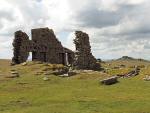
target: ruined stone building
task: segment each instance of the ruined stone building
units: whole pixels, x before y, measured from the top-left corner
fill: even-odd
[[[57,39],[52,29],[44,28],[40,28],[36,29],[32,29],[31,32],[31,40],[30,40],[28,35],[24,32],[20,31],[16,31],[15,33],[15,37],[13,43],[13,49],[14,55],[12,59],[12,64],[19,64],[27,61],[27,60],[29,56],[29,52],[32,52],[32,60],[35,61],[39,61],[46,62],[54,64],[62,64],[66,65],[71,64],[77,69],[97,69],[100,67],[99,64],[96,63],[96,59],[94,57],[91,52],[91,47],[89,42],[89,38],[88,34],[84,33],[80,31],[76,31],[75,36],[76,34],[76,37],[74,41],[76,47],[76,51],[74,53],[73,51],[62,46],[61,42]]]
[[[29,40],[29,36],[25,33],[21,31],[16,31],[15,33],[15,37],[13,43],[14,51],[14,55],[12,59],[12,63],[15,64],[19,64],[24,62],[28,59],[29,53],[30,52],[32,52],[32,59],[33,61],[37,61],[48,62],[54,64],[62,64],[67,65],[67,63],[72,64],[74,55],[74,52],[68,49],[63,47],[61,43],[56,37],[52,29],[44,28],[39,28],[37,29],[32,29],[31,32],[32,36],[32,40]],[[67,60],[69,61],[66,61]]]

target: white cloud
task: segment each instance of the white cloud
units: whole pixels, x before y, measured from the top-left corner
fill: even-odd
[[[62,32],[70,32],[70,35],[68,35],[68,39],[64,45],[74,50],[74,45],[72,41],[74,37],[74,30],[83,30],[89,34],[93,52],[96,57],[100,57],[106,59],[119,57],[123,55],[126,55],[138,57],[150,58],[148,54],[150,54],[150,24],[149,22],[150,18],[150,14],[149,12],[150,8],[150,4],[149,0],[88,0],[30,0],[0,0],[1,7],[0,8],[0,50],[4,54],[0,54],[0,58],[11,58],[12,52],[10,52],[12,47],[11,48],[11,44],[13,37],[13,33],[17,30],[21,29],[30,35],[30,29],[37,27],[48,27],[54,29],[55,33],[58,34]],[[61,36],[59,37],[62,41]]]

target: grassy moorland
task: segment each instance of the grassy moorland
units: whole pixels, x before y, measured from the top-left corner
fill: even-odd
[[[0,113],[150,113],[150,81],[144,81],[143,78],[146,74],[150,75],[150,63],[142,61],[112,61],[102,64],[103,67],[107,68],[107,74],[100,72],[83,72],[75,76],[62,78],[54,75],[49,75],[49,81],[43,81],[44,74],[39,75],[35,75],[36,72],[42,71],[46,68],[50,68],[52,67],[44,64],[38,64],[31,62],[25,66],[20,65],[14,66],[9,66],[10,61],[6,60],[0,60]],[[139,65],[142,67],[141,70],[140,75],[130,78],[120,78],[119,83],[110,86],[106,86],[99,84],[100,80],[109,76],[110,75],[125,73],[131,70],[135,65]],[[6,78],[10,73],[13,68],[19,71],[20,77],[18,78]],[[127,65],[123,68],[118,69],[112,68],[122,64]]]

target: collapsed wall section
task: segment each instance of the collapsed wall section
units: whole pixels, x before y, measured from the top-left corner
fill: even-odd
[[[80,69],[95,70],[99,70],[100,68],[100,64],[98,63],[97,62],[96,58],[92,55],[91,50],[90,41],[89,43],[89,38],[88,34],[85,33],[81,31],[77,31],[75,32],[76,38],[75,36],[74,43],[76,48],[75,55],[74,65],[76,69]]]
[[[30,43],[28,35],[24,32],[23,33],[20,29],[20,31],[17,31],[14,33],[15,37],[13,41],[13,45],[12,43],[13,47],[13,55],[14,55],[12,59],[12,64],[18,64],[22,63],[26,61],[29,55],[28,48],[29,50],[29,44],[30,46],[29,42]]]

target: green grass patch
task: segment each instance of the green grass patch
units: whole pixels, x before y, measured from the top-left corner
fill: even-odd
[[[7,67],[6,72],[3,72],[3,74],[8,73],[12,68],[17,69],[21,76],[19,78],[7,79],[3,76],[0,77],[0,113],[150,113],[150,82],[143,81],[144,74],[150,74],[150,67],[144,68],[141,70],[140,75],[132,78],[120,78],[118,83],[110,86],[100,85],[99,81],[109,76],[100,72],[84,73],[79,74],[75,76],[63,78],[52,75],[49,75],[49,81],[43,81],[44,75],[34,75],[35,72],[40,71],[44,68],[43,64],[33,64],[29,66],[22,66],[20,65],[12,67],[5,65],[5,67],[0,66],[3,71]],[[109,74],[114,74],[124,72],[129,70],[127,68],[123,70],[110,70]]]

